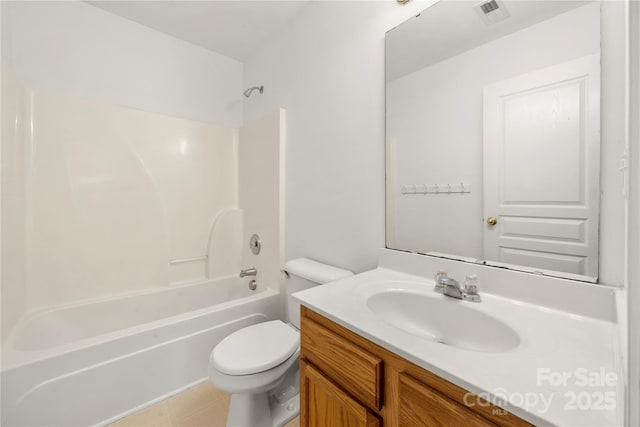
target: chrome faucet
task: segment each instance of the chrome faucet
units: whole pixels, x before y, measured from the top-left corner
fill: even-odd
[[[480,302],[481,300],[477,286],[478,278],[474,275],[470,275],[466,277],[465,284],[463,288],[458,281],[448,276],[446,272],[442,271],[439,271],[434,278],[436,284],[434,290],[447,296],[458,299],[474,302]]]
[[[257,274],[257,270],[255,267],[251,267],[253,268],[245,269],[241,270],[239,276],[241,278],[248,276],[256,276]]]

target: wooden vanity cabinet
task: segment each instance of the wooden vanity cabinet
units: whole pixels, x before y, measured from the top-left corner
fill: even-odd
[[[304,425],[311,427],[342,426],[347,427],[380,427],[381,423],[379,418],[365,406],[353,398],[312,365],[302,360],[301,365],[301,403],[304,408],[305,418]]]
[[[412,363],[303,306],[301,313],[301,373],[300,418],[302,427],[407,427],[440,426],[444,427],[527,426],[531,424],[500,408],[474,397],[466,402],[482,402],[483,405],[468,406],[464,402],[467,391]]]
[[[398,425],[405,426],[453,426],[484,427],[497,425],[464,406],[445,396],[428,386],[404,374],[400,374],[399,379],[398,400]]]

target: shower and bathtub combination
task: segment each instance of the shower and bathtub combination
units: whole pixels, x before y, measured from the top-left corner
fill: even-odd
[[[144,40],[144,49],[156,47],[175,68],[156,72],[170,83],[178,73],[191,74],[204,86],[209,82],[194,63],[226,73],[236,89],[209,109],[219,116],[210,118],[184,101],[200,102],[201,89],[177,85],[170,103],[150,102],[161,90],[153,92],[140,80],[139,99],[122,97],[126,102],[35,84],[17,55],[2,63],[2,303],[1,424],[7,426],[104,425],[208,379],[208,358],[215,345],[235,330],[282,317],[283,300],[280,293],[283,266],[284,110],[277,110],[258,119],[243,122],[231,102],[243,100],[242,73],[238,63],[109,14],[83,2],[57,2],[34,4],[3,4],[3,43],[6,27],[17,47],[26,39],[47,41],[65,19],[79,14],[100,33],[106,24],[111,36],[103,53],[121,36],[123,47],[136,40]],[[256,276],[239,278],[241,269],[256,268]],[[252,252],[257,234],[264,247],[257,255]],[[81,39],[71,30],[68,45]],[[126,96],[136,91],[134,86],[124,86]],[[264,88],[247,89],[256,97]],[[172,64],[178,54],[186,64]],[[38,20],[47,14],[52,18],[44,24]],[[98,49],[101,41],[97,39],[91,49]],[[138,69],[148,62],[141,57]],[[134,44],[129,59],[136,57]]]
[[[15,108],[12,115],[3,110],[3,120],[29,124],[31,128],[15,131],[15,140],[23,139],[25,164],[36,165],[26,172],[24,189],[30,201],[22,212],[29,222],[27,268],[32,267],[31,287],[26,296],[35,305],[16,320],[2,346],[1,401],[2,425],[25,426],[105,424],[207,379],[208,357],[213,347],[230,333],[242,328],[281,317],[280,279],[281,257],[281,164],[283,111],[276,112],[239,129],[220,129],[213,126],[55,94],[41,93],[20,85],[7,71],[3,75],[6,91],[3,105],[25,105],[29,108]],[[199,179],[175,177],[168,162],[186,162]],[[270,204],[252,200],[253,191],[272,194]],[[259,165],[250,157],[255,150],[275,161]],[[165,156],[148,143],[162,133]],[[60,197],[57,207],[41,195],[43,191],[52,191]],[[256,253],[255,246],[253,233],[259,232],[266,248]],[[239,276],[241,267],[255,267],[256,274],[246,279]],[[107,133],[107,137],[93,137],[93,133]],[[50,167],[51,161],[59,161],[56,168]],[[191,200],[198,190],[203,196]],[[210,166],[218,169],[207,175]]]
[[[235,330],[279,317],[279,292],[266,288],[254,293],[246,285],[246,281],[235,276],[178,287],[41,311],[23,319],[7,342],[3,354],[2,387],[2,424],[15,426],[78,425],[106,424],[149,404],[203,381],[206,377],[209,354],[214,345]]]

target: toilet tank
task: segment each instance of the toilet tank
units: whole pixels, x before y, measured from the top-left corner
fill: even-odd
[[[285,265],[285,270],[289,273],[289,277],[286,281],[287,307],[288,321],[299,329],[300,327],[300,304],[292,299],[291,294],[320,285],[352,276],[353,272],[325,264],[305,258],[299,258],[288,261]]]

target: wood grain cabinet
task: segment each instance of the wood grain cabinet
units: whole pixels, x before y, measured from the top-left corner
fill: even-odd
[[[301,319],[301,427],[441,427],[532,426],[527,422],[476,397],[469,399],[467,391],[377,345],[307,308],[302,306]],[[465,402],[482,402],[482,405],[466,406]]]
[[[301,393],[305,416],[305,425],[312,427],[340,426],[349,427],[377,427],[381,425],[380,420],[376,415],[349,395],[312,365],[301,361]]]

